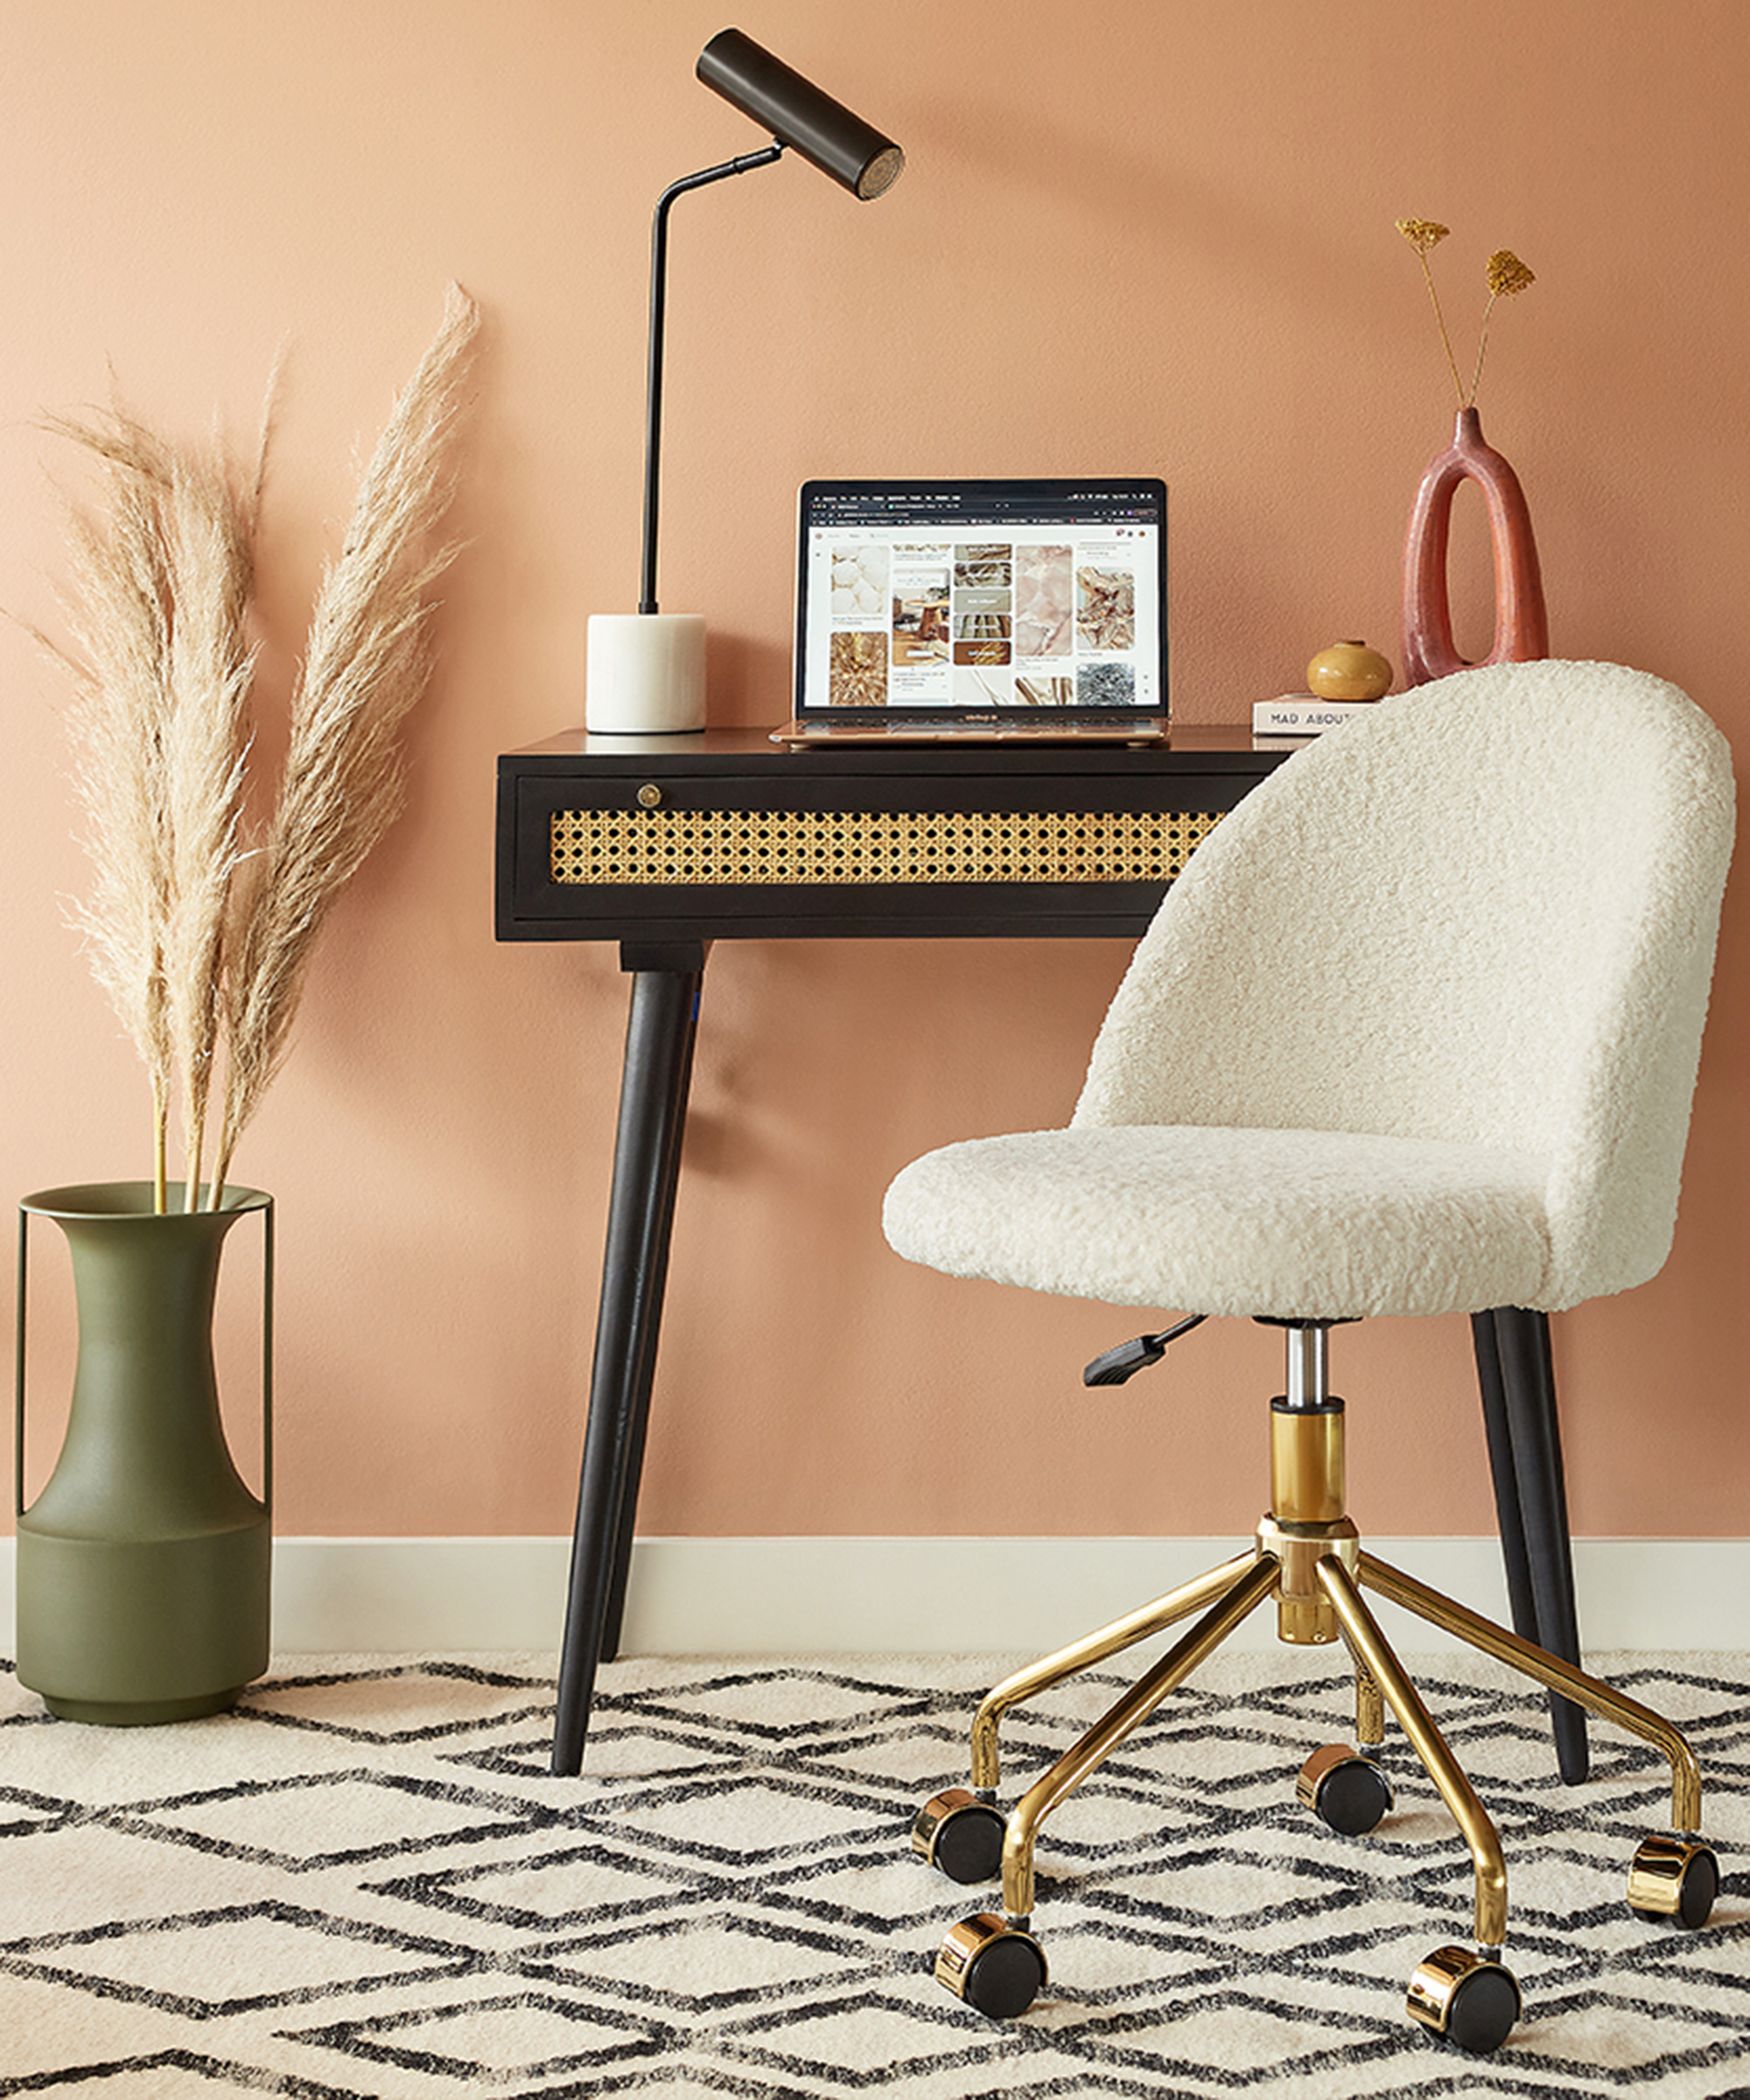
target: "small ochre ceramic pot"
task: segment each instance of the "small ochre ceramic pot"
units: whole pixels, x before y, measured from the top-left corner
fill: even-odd
[[[1318,698],[1334,701],[1367,701],[1380,698],[1390,690],[1395,674],[1389,660],[1361,640],[1346,640],[1336,643],[1315,654],[1306,667],[1307,690]]]

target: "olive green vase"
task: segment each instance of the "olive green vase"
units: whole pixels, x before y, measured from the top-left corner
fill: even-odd
[[[220,1210],[183,1214],[176,1191],[167,1214],[153,1214],[150,1183],[122,1182],[45,1190],[21,1203],[18,1414],[17,1670],[19,1679],[62,1718],[119,1726],[181,1720],[228,1709],[269,1661],[271,1427],[263,1429],[263,1496],[251,1494],[234,1466],[220,1418],[212,1326],[223,1243],[240,1217],[260,1211],[264,1222],[263,1405],[270,1426],[272,1201],[259,1190],[228,1189]],[[71,1256],[80,1333],[65,1438],[52,1474],[28,1508],[23,1507],[25,1472],[25,1306],[29,1222],[50,1218],[64,1232]]]

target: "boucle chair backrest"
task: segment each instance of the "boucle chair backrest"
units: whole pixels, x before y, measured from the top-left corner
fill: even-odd
[[[1222,821],[1173,887],[1140,945],[1098,1037],[1074,1122],[1309,1128],[1459,1141],[1536,1154],[1545,1175],[1552,1255],[1545,1310],[1632,1285],[1656,1273],[1669,1250],[1735,810],[1729,754],[1719,732],[1675,686],[1617,665],[1548,662],[1475,668],[1390,700],[1297,753]]]

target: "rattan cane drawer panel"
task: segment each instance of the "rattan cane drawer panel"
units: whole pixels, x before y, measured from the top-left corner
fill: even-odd
[[[1219,813],[1104,812],[690,810],[584,808],[556,811],[550,817],[550,879],[563,886],[763,886],[1169,882],[1181,872],[1193,850],[1219,820]]]

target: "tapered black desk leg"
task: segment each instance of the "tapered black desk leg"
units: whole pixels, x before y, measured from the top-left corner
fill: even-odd
[[[653,1250],[652,1279],[634,1380],[634,1400],[630,1418],[630,1435],[600,1659],[612,1661],[619,1653],[636,1524],[637,1491],[641,1477],[655,1364],[699,1007],[699,977],[694,974],[692,995],[683,1023],[687,1033],[671,1072],[675,1106],[668,1133],[668,1151],[659,1170],[665,1200],[659,1241]]]
[[[564,1776],[580,1771],[598,1664],[613,1648],[617,1632],[616,1593],[622,1598],[654,1372],[704,955],[703,943],[642,949],[624,946],[621,962],[633,975],[597,1333],[558,1679],[552,1771]]]
[[[1580,1663],[1576,1597],[1547,1315],[1522,1308],[1506,1307],[1473,1316],[1473,1334],[1513,1621],[1516,1631],[1571,1663]],[[1553,1693],[1550,1701],[1558,1768],[1564,1781],[1575,1784],[1587,1777],[1589,1755],[1584,1710]]]
[[[1523,1639],[1537,1640],[1537,1612],[1518,1490],[1512,1433],[1506,1404],[1494,1312],[1488,1311],[1472,1315],[1473,1339],[1512,1624]]]
[[[1566,1661],[1580,1662],[1576,1594],[1548,1316],[1517,1307],[1496,1309],[1495,1319],[1505,1396],[1541,1645]],[[1568,1700],[1552,1696],[1551,1709],[1561,1775],[1572,1784],[1586,1778],[1589,1765],[1585,1711]]]

